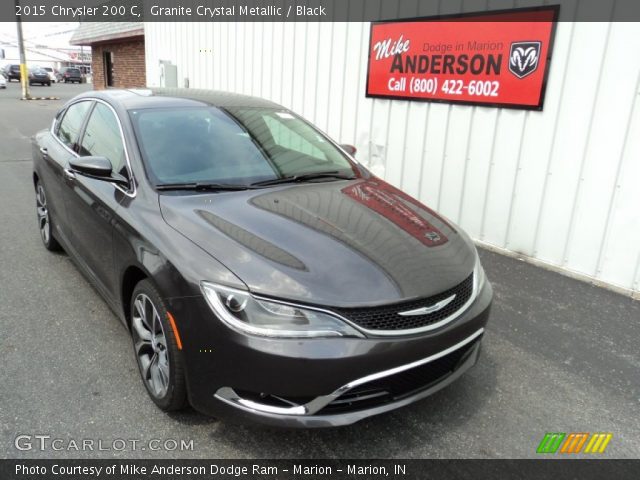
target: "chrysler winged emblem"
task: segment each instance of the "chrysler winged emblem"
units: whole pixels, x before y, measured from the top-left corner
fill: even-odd
[[[539,63],[539,59],[541,47],[541,42],[537,41],[528,41],[526,42],[515,42],[511,44],[509,60],[509,68],[510,72],[520,79],[524,78],[532,73],[536,70]]]
[[[424,315],[432,313],[440,310],[453,301],[457,294],[454,294],[449,297],[438,302],[430,306],[420,308],[412,310],[402,312],[398,312],[398,315],[405,316],[411,316]]]

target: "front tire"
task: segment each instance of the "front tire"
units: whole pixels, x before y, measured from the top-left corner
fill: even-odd
[[[53,235],[52,221],[50,212],[48,206],[45,191],[40,181],[36,182],[36,209],[38,221],[38,224],[43,244],[48,251],[61,251],[61,246],[60,245]]]
[[[183,408],[186,404],[186,388],[183,363],[181,353],[178,349],[174,333],[169,322],[165,303],[151,282],[147,278],[138,283],[132,295],[131,302],[131,331],[134,350],[143,382],[149,395],[156,405],[164,411],[174,411]]]

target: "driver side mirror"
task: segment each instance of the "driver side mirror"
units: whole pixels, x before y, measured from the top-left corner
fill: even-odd
[[[69,161],[69,165],[74,172],[96,179],[108,181],[120,185],[127,186],[128,182],[126,178],[114,172],[111,162],[106,157],[100,156],[81,156],[73,159]]]
[[[348,144],[341,144],[340,147],[344,150],[350,155],[354,157],[357,151],[356,147],[352,145]]]

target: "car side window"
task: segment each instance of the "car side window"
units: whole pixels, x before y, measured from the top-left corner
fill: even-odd
[[[118,122],[112,110],[102,103],[97,103],[87,123],[81,143],[79,152],[81,156],[102,156],[107,158],[112,164],[113,171],[125,176],[129,176],[126,167],[125,152]]]
[[[91,101],[82,101],[74,104],[68,107],[61,121],[57,130],[57,136],[66,146],[73,150],[78,140],[78,136],[88,110],[91,105]]]

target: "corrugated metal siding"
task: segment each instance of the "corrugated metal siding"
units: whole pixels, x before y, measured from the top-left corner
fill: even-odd
[[[464,228],[476,239],[629,290],[640,292],[640,84],[640,37],[634,23],[558,23],[544,112],[370,99],[364,97],[369,31],[369,23],[149,23],[145,24],[148,85],[159,85],[159,61],[167,60],[177,65],[179,83],[188,78],[190,87],[220,89],[264,97],[285,105],[312,121],[336,140],[358,146],[358,159],[390,182],[438,210]],[[465,10],[484,8],[483,2],[465,2]],[[418,10],[420,2],[415,3],[419,15],[437,13]]]

